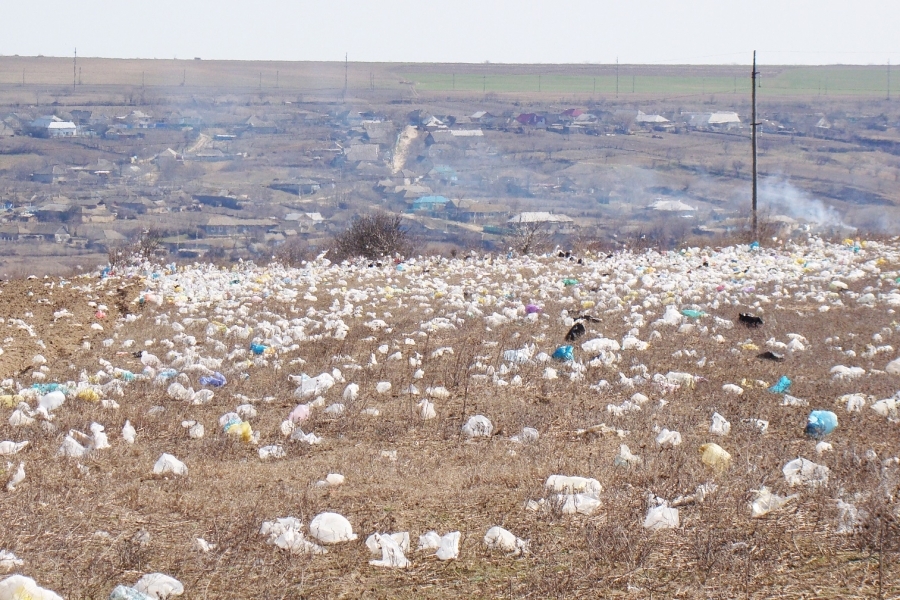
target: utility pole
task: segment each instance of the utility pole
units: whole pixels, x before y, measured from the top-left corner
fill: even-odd
[[[344,94],[345,98],[348,90],[348,67],[349,63],[348,62],[348,53],[345,53],[345,77]]]
[[[752,241],[757,241],[758,226],[757,213],[757,128],[756,105],[756,97],[757,79],[758,73],[756,67],[756,50],[753,53],[753,64],[751,76],[752,86],[752,90],[751,101],[752,105],[751,112],[751,130],[752,152],[752,200],[751,211]]]
[[[619,60],[617,56],[616,61],[616,98],[618,97],[619,87]]]
[[[596,77],[594,77],[593,80],[593,88],[592,95],[596,95]]]
[[[456,91],[455,90],[455,73],[453,73],[452,76],[452,90]]]
[[[73,60],[73,91],[75,91],[77,82],[77,48],[75,48]]]
[[[538,90],[540,93],[541,89],[541,75],[539,75],[538,78]]]
[[[483,94],[486,93],[486,75],[483,75]]]
[[[887,101],[890,101],[890,84],[891,66],[890,59],[888,59],[887,66]]]
[[[276,88],[279,88],[279,72],[280,71],[276,70]]]

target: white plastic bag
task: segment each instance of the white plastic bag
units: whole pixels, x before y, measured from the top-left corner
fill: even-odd
[[[787,463],[782,470],[787,483],[792,486],[801,485],[815,486],[827,484],[829,477],[830,470],[827,466],[817,464],[804,458],[797,458]]]
[[[51,591],[40,587],[33,579],[20,575],[13,575],[1,581],[0,582],[0,600],[63,600],[62,597]]]
[[[369,561],[369,565],[392,568],[406,568],[410,566],[410,561],[405,557],[403,548],[396,540],[393,535],[382,535],[377,533],[370,536],[381,550],[382,554],[381,560],[373,560]],[[406,542],[408,548],[408,534],[406,534]]]
[[[329,544],[333,544],[356,540],[358,536],[353,533],[351,524],[345,517],[339,514],[331,512],[324,512],[314,517],[310,524],[309,530],[311,535],[322,543]]]
[[[721,436],[727,436],[731,430],[731,425],[723,416],[716,412],[712,415],[712,422],[710,428],[710,433]]]
[[[646,529],[653,531],[668,529],[678,528],[680,524],[679,517],[679,512],[677,508],[673,508],[664,504],[659,506],[651,507],[648,511],[643,526]]]
[[[455,559],[459,556],[459,545],[461,533],[458,531],[448,533],[441,537],[439,546],[435,553],[438,559],[443,561]]]
[[[516,556],[523,554],[528,553],[528,542],[517,537],[509,531],[499,526],[496,526],[489,529],[484,538],[485,545],[490,549],[498,549]]]
[[[164,452],[159,458],[155,464],[152,471],[154,474],[161,475],[171,473],[175,475],[186,475],[188,470],[185,464],[172,455]]]
[[[152,598],[162,600],[175,596],[181,596],[184,592],[184,587],[177,579],[161,573],[154,573],[145,575],[138,580],[133,587],[138,591]]]
[[[486,417],[482,415],[474,415],[468,419],[467,423],[463,426],[462,430],[465,435],[471,438],[478,437],[490,437],[493,431],[493,426],[490,420]]]

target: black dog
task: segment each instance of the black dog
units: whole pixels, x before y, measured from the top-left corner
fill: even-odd
[[[745,325],[750,328],[755,328],[764,324],[762,318],[748,314],[740,313],[739,316],[739,321]]]
[[[570,329],[566,335],[565,338],[566,341],[572,342],[585,334],[586,330],[584,326],[581,322],[576,322]]]

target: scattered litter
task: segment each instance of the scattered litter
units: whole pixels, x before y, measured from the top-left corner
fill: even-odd
[[[376,533],[369,537],[374,538],[374,542],[383,554],[381,560],[372,560],[368,563],[373,566],[392,568],[406,568],[412,565],[404,554],[404,550],[392,535],[383,535]],[[408,534],[407,532],[405,540],[408,552]]]
[[[463,433],[470,438],[481,437],[491,437],[493,430],[493,425],[489,419],[482,415],[475,415],[470,417],[466,423],[462,428]]]
[[[792,381],[786,376],[781,376],[777,382],[769,388],[769,392],[785,394],[790,388]]]
[[[529,552],[528,545],[528,541],[519,538],[509,531],[499,526],[494,526],[489,529],[484,538],[485,545],[490,549],[497,549],[512,555],[513,556],[520,556]]]
[[[184,592],[184,586],[176,579],[161,573],[153,573],[142,576],[134,585],[134,589],[154,599],[165,600],[174,596],[181,596]]]
[[[187,475],[188,470],[185,464],[170,454],[166,453],[163,453],[156,462],[153,468],[153,474],[162,475],[171,473],[175,475]]]
[[[727,436],[731,430],[731,425],[723,416],[716,412],[712,417],[712,422],[710,428],[710,433],[721,436]]]
[[[831,411],[816,410],[809,413],[805,431],[808,436],[818,439],[821,439],[835,430],[838,426],[837,416]]]
[[[731,459],[731,455],[717,444],[713,443],[707,443],[700,446],[699,450],[701,454],[701,461],[706,465],[718,471],[723,471],[729,468]]]
[[[643,527],[651,531],[656,531],[666,529],[675,529],[680,526],[679,513],[677,508],[670,507],[665,504],[649,508],[647,514],[643,523]]]
[[[751,516],[754,518],[760,517],[772,511],[777,510],[789,502],[797,498],[797,494],[785,497],[774,494],[766,487],[762,487],[754,492],[755,496],[751,503]]]
[[[827,466],[817,464],[804,458],[797,458],[787,463],[782,470],[788,484],[792,486],[801,485],[814,486],[823,485],[827,483],[830,471]]]
[[[358,536],[353,533],[351,524],[345,517],[339,514],[331,512],[324,512],[313,518],[309,528],[310,534],[319,541],[325,544],[333,544],[356,540]]]
[[[33,579],[17,574],[6,578],[0,581],[0,600],[63,600],[62,597],[51,591],[40,587]]]

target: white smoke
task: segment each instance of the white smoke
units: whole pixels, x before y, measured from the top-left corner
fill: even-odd
[[[803,224],[808,224],[823,228],[847,228],[854,229],[845,224],[841,215],[834,207],[826,205],[821,201],[812,197],[806,192],[795,187],[786,180],[778,178],[768,178],[761,181],[759,191],[759,209],[761,213],[773,217],[779,215],[787,216]]]

